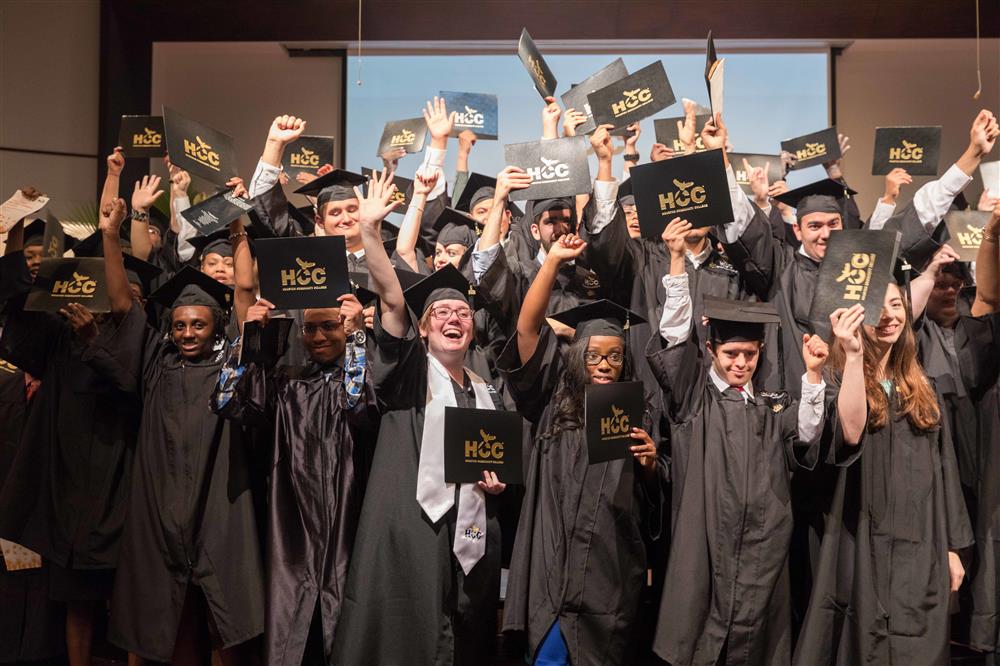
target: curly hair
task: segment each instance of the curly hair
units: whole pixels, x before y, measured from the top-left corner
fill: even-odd
[[[540,438],[556,438],[564,431],[583,428],[585,386],[591,382],[584,356],[589,344],[589,337],[576,340],[563,350],[563,362],[561,375],[552,396],[553,416],[551,424],[547,431],[540,434]],[[623,364],[617,381],[631,381],[634,373],[632,360],[626,345]]]

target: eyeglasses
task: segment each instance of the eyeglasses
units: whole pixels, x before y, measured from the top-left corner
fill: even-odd
[[[624,360],[624,355],[620,352],[614,352],[604,355],[591,351],[586,351],[584,355],[584,360],[588,366],[595,366],[600,364],[602,360],[607,360],[608,364],[613,367],[622,367]]]
[[[321,330],[325,333],[333,333],[341,327],[341,322],[332,320],[327,320],[317,323],[306,323],[301,326],[302,335],[311,335],[316,334],[317,330]]]
[[[430,313],[433,318],[440,321],[448,321],[453,315],[457,315],[460,321],[467,322],[473,320],[473,314],[472,310],[468,308],[454,309],[443,307],[435,307],[431,309]]]

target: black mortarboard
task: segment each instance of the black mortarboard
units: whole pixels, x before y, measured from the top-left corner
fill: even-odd
[[[164,271],[161,268],[150,263],[128,254],[123,254],[124,265],[129,282],[139,284],[142,288],[144,294],[149,294],[152,281]]]
[[[33,219],[30,223],[26,223],[23,228],[23,246],[34,245],[42,245],[45,232],[45,228],[46,224],[45,220],[39,219]]]
[[[576,340],[598,335],[625,337],[624,333],[631,325],[644,323],[648,321],[640,315],[609,300],[602,299],[550,315],[551,318],[572,328],[576,329]]]
[[[232,245],[228,238],[229,232],[228,228],[223,229],[208,236],[204,236],[198,235],[188,239],[188,242],[195,247],[199,259],[210,253],[215,253],[225,257],[233,257],[233,252]]]
[[[575,203],[572,199],[565,197],[548,199],[534,200],[529,202],[531,216],[532,222],[536,222],[541,215],[548,211],[558,209],[569,209],[571,212],[571,217],[575,222],[576,214],[576,208]]]
[[[418,316],[422,316],[428,306],[437,301],[448,299],[463,300],[473,306],[473,298],[476,292],[474,288],[458,269],[449,264],[421,280],[404,291],[405,300],[410,307]]]
[[[232,303],[233,293],[231,289],[207,275],[189,266],[185,266],[150,295],[150,299],[159,303],[169,310],[176,307],[201,305],[217,309],[228,310]]]
[[[328,202],[356,198],[353,187],[360,186],[365,182],[365,178],[360,174],[340,169],[336,169],[299,188],[293,193],[313,196],[317,196],[317,207],[320,208]]]
[[[404,292],[417,284],[427,276],[414,271],[398,268],[393,268]]]
[[[493,188],[495,192],[497,178],[488,176],[475,172],[471,172],[461,195],[453,204],[454,208],[461,211],[470,212],[475,203],[485,197],[475,198],[483,188]]]
[[[712,342],[717,343],[744,341],[763,341],[766,324],[780,324],[780,318],[773,304],[725,299],[716,297],[704,296],[704,314],[709,320],[710,338]]]
[[[476,238],[480,232],[480,227],[475,219],[463,212],[450,208],[444,208],[434,223],[434,228],[439,231],[437,241],[444,245],[460,243],[469,247],[475,244]]]
[[[635,206],[635,196],[634,198],[631,178],[629,178],[619,184],[617,196],[620,205],[626,205]]]
[[[368,288],[369,274],[365,272],[349,272],[348,275],[352,290],[354,294],[362,305],[366,306],[377,299],[377,294]]]
[[[799,221],[807,214],[818,212],[844,214],[840,203],[846,196],[856,194],[856,192],[840,182],[827,178],[788,191],[774,198],[778,201],[796,209],[796,214]]]

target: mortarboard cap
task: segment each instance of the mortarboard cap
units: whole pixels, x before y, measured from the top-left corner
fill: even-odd
[[[773,304],[735,300],[706,296],[704,300],[704,315],[709,319],[710,339],[716,343],[744,341],[763,341],[766,324],[780,324],[780,318]]]
[[[453,204],[454,208],[461,211],[470,212],[474,205],[485,197],[480,194],[480,190],[484,188],[493,188],[495,192],[497,178],[488,176],[475,172],[471,172],[460,197]]]
[[[403,269],[396,267],[394,270],[399,281],[402,289],[404,292],[418,283],[426,277],[425,275],[411,270]]]
[[[296,189],[293,193],[319,197],[318,206],[328,201],[341,200],[354,197],[353,187],[363,185],[366,179],[360,174],[341,169],[334,170]],[[323,190],[331,189],[329,196],[339,195],[339,198],[324,198]],[[340,196],[342,190],[349,193],[349,195]],[[340,188],[335,193],[334,188]]]
[[[198,235],[188,239],[188,242],[196,249],[199,260],[210,253],[215,253],[225,257],[233,257],[233,252],[232,245],[228,238],[229,230],[225,228],[208,236],[202,236]]]
[[[799,221],[806,215],[817,212],[844,214],[840,203],[846,196],[856,194],[856,191],[837,181],[827,178],[801,186],[778,195],[775,199],[796,209],[796,214]]]
[[[418,317],[423,315],[427,308],[436,301],[448,299],[463,300],[473,306],[472,300],[476,293],[475,289],[459,270],[450,264],[424,278],[404,291],[404,296],[407,303]]]
[[[648,321],[642,316],[607,299],[602,299],[553,314],[551,318],[576,330],[576,340],[597,335],[602,335],[624,337],[624,333],[631,325],[644,323]]]
[[[26,223],[23,228],[23,246],[34,245],[42,245],[45,233],[46,221],[41,219],[33,219],[30,223]]]
[[[163,272],[161,268],[127,253],[123,255],[124,266],[130,283],[139,284],[142,288],[144,294],[148,295],[150,292],[150,286],[153,280]]]
[[[229,309],[232,303],[233,293],[231,289],[207,275],[189,266],[185,266],[150,295],[150,299],[162,305],[169,310],[179,306],[200,305],[225,310]]]
[[[157,228],[161,235],[165,234],[169,227],[169,219],[167,215],[156,206],[152,206],[149,210],[149,224]]]

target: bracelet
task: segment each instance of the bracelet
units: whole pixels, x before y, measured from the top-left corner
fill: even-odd
[[[148,221],[149,217],[148,213],[139,210],[133,209],[130,215],[131,219],[137,221],[144,222]]]
[[[231,242],[237,239],[242,237],[244,238],[248,237],[247,232],[243,231],[235,233],[229,235],[229,241]]]
[[[623,160],[629,162],[637,163],[640,159],[640,155],[636,153],[629,154],[623,154]]]
[[[982,237],[984,241],[991,242],[997,242],[997,236],[988,232],[984,228],[982,233]]]

